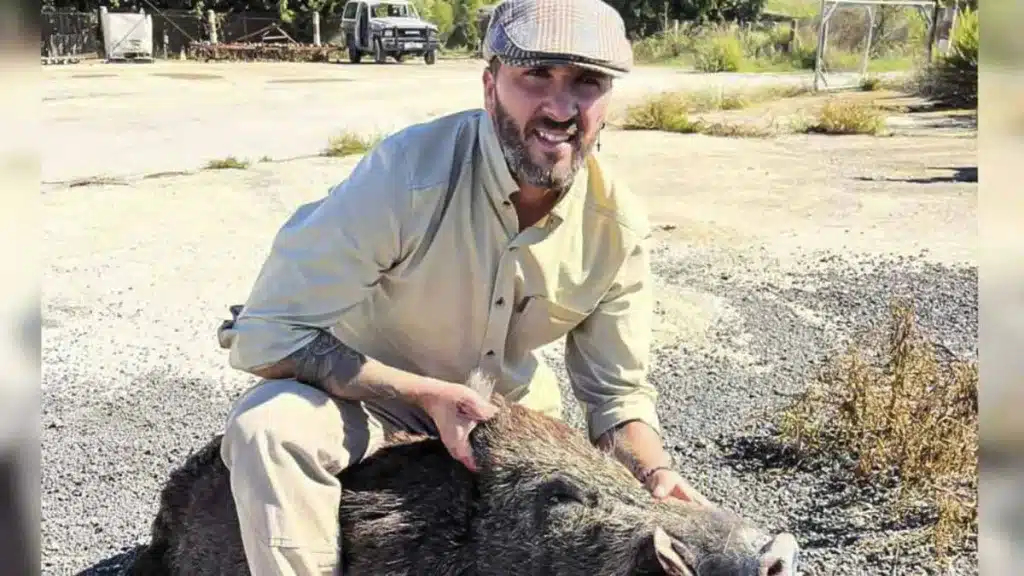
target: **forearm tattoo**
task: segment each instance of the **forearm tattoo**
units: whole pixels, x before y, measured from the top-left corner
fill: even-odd
[[[360,400],[394,398],[398,396],[393,386],[383,382],[371,375],[360,374],[368,360],[365,355],[349,347],[328,332],[321,330],[314,340],[304,347],[290,355],[273,367],[265,371],[265,377],[279,378],[284,377],[293,377],[298,381],[315,387],[335,397],[350,400]]]
[[[321,330],[312,342],[289,357],[293,361],[295,378],[301,382],[313,385],[323,390],[333,379],[333,383],[343,387],[354,379],[366,361],[365,356],[351,349],[328,332]]]

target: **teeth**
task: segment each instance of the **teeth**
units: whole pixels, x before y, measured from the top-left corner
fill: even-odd
[[[564,133],[555,133],[543,130],[539,130],[537,131],[541,138],[553,143],[562,143],[568,141],[571,135]]]

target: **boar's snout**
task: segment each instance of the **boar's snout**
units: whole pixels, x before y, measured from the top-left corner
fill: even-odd
[[[789,533],[778,534],[759,550],[751,549],[744,553],[734,549],[708,554],[701,554],[683,542],[671,536],[663,528],[657,527],[650,538],[646,562],[641,561],[633,574],[659,574],[665,576],[796,576],[799,549],[795,538]]]

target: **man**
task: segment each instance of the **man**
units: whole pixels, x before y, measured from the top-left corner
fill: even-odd
[[[339,547],[336,516],[341,490],[335,475],[379,448],[386,431],[402,429],[438,435],[454,457],[471,469],[475,468],[466,437],[475,424],[492,416],[495,407],[460,383],[478,366],[496,377],[498,394],[557,417],[562,413],[558,381],[536,349],[566,335],[566,366],[593,441],[606,444],[616,430],[642,469],[637,476],[656,496],[703,500],[670,466],[671,460],[661,444],[653,387],[646,383],[652,308],[645,214],[628,190],[592,152],[604,122],[614,78],[630,71],[633,57],[618,13],[599,0],[508,0],[495,9],[485,40],[484,111],[467,111],[402,130],[371,150],[327,197],[298,209],[280,230],[243,311],[219,332],[232,366],[266,379],[240,398],[229,416],[221,454],[229,469],[246,552],[253,574],[318,574],[336,571]]]

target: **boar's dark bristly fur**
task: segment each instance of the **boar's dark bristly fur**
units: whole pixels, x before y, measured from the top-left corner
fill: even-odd
[[[387,446],[338,475],[343,489],[339,516],[342,538],[342,573],[346,575],[522,575],[613,576],[670,574],[684,576],[750,576],[791,574],[786,562],[767,559],[752,538],[768,537],[726,510],[655,500],[622,463],[590,444],[584,435],[561,422],[494,396],[499,415],[475,428],[470,437],[479,471],[473,474],[450,456],[439,439],[398,434],[390,438]],[[219,455],[220,436],[216,437],[172,474],[163,491],[149,546],[137,559],[131,573],[137,576],[239,576],[248,574],[227,469]]]

